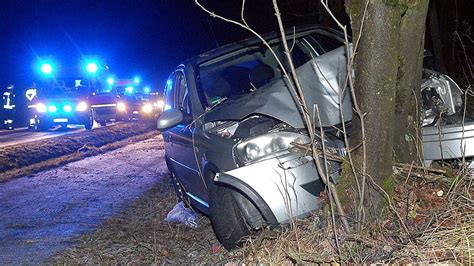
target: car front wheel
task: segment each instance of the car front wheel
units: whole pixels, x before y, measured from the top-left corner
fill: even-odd
[[[209,208],[210,216],[213,228],[218,239],[227,250],[230,250],[240,246],[244,243],[245,239],[244,238],[252,235],[252,230],[246,221],[232,194],[232,190],[228,188],[211,183],[209,189]]]

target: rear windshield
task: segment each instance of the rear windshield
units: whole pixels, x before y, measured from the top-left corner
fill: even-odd
[[[267,84],[279,79],[283,76],[283,72],[269,49],[263,45],[250,47],[230,53],[202,64],[199,67],[201,86],[206,101],[205,106],[210,106],[225,99],[232,99],[251,92]],[[293,39],[289,39],[288,42],[291,47],[291,53],[296,69],[310,60],[343,45],[340,39],[331,36],[317,32],[297,36]],[[289,72],[289,67],[286,61],[282,42],[275,42],[271,44],[273,50],[287,71]]]

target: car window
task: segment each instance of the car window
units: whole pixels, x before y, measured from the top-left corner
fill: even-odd
[[[175,90],[178,95],[178,108],[182,111],[184,116],[191,116],[191,112],[190,99],[186,83],[185,75],[180,71],[176,71],[175,86]]]
[[[218,58],[203,63],[199,66],[200,82],[200,91],[204,96],[205,102],[203,103],[204,107],[210,107],[220,102],[224,99],[234,99],[251,92],[272,82],[281,79],[283,75],[283,71],[272,53],[272,51],[262,44],[250,47],[224,55]],[[295,67],[299,67],[312,59],[337,48],[343,45],[341,41],[333,37],[316,32],[297,35],[291,42],[292,48],[291,52]],[[286,60],[282,43],[274,40],[271,44],[272,49],[285,69],[289,72],[289,67]]]
[[[41,83],[39,91],[40,95],[50,98],[77,97],[87,96],[91,85],[89,85],[93,83],[86,79],[78,77],[59,77],[53,80]]]
[[[164,110],[167,110],[172,108],[176,108],[174,89],[175,77],[175,73],[172,73],[169,77],[166,82],[164,91],[165,101],[165,105]]]

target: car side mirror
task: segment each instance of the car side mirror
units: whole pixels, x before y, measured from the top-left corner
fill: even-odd
[[[157,122],[157,129],[163,131],[161,130],[166,130],[173,127],[177,125],[183,121],[183,115],[181,111],[177,109],[170,109],[165,111],[158,117]]]

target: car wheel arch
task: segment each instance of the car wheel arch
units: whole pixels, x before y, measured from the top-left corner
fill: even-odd
[[[219,173],[219,180],[217,184],[225,186],[232,189],[234,193],[234,198],[239,199],[239,196],[236,197],[237,194],[244,198],[251,204],[256,208],[265,221],[267,225],[273,228],[278,226],[279,224],[277,219],[268,205],[260,195],[251,187],[247,184],[224,173]],[[236,201],[238,203],[242,203],[241,199]],[[240,206],[243,207],[249,207],[247,206]]]
[[[204,179],[209,190],[210,186],[209,182],[211,182],[215,185],[224,186],[230,189],[234,199],[250,225],[253,227],[259,227],[258,225],[259,221],[254,220],[257,214],[261,216],[266,223],[272,227],[275,227],[278,223],[276,218],[271,210],[264,200],[257,194],[255,190],[242,182],[231,182],[234,184],[218,182],[214,182],[214,177],[218,172],[221,176],[226,175],[221,172],[217,166],[211,162],[205,161],[202,165],[202,172],[205,178]]]

